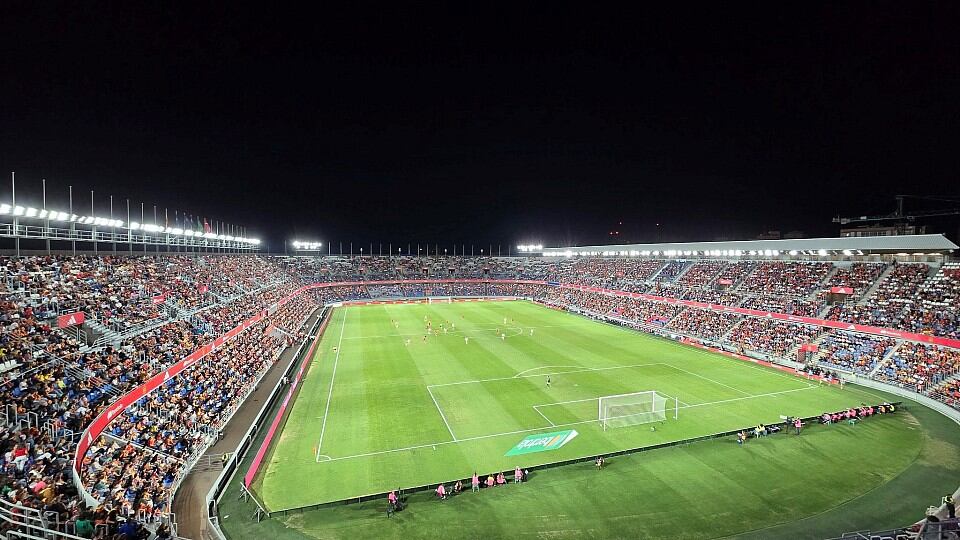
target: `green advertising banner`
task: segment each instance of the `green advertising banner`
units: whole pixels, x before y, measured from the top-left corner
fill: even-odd
[[[573,430],[566,430],[551,433],[531,435],[522,440],[505,454],[505,456],[513,456],[531,453],[558,449],[578,435],[577,431]]]

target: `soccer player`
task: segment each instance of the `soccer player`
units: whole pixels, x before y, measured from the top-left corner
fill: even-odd
[[[501,333],[501,335],[500,336],[502,341],[505,341],[505,333]]]
[[[469,337],[465,336],[464,339],[465,340],[465,344],[468,344],[469,342]]]
[[[405,345],[408,346],[410,345],[411,341],[408,337],[405,341]]]
[[[547,388],[550,388],[551,386],[551,377],[549,374],[546,379],[546,384]]]

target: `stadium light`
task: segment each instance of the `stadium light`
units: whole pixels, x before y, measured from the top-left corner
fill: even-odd
[[[291,244],[295,250],[310,251],[316,251],[322,248],[323,244],[322,242],[310,241],[303,241],[295,240],[291,242]]]

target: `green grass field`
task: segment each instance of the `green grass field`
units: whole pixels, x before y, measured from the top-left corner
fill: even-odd
[[[861,390],[821,386],[788,374],[524,302],[487,302],[419,305],[379,305],[337,309],[318,349],[299,395],[256,489],[271,512],[385,491],[395,487],[430,484],[465,477],[475,471],[482,474],[695,437],[778,420],[781,414],[807,416],[879,399]],[[646,425],[603,430],[598,420],[598,396],[653,390],[677,399],[679,418],[656,424],[656,432]],[[558,450],[507,458],[503,455],[526,435],[574,428],[580,435]],[[449,328],[447,332],[424,339],[426,321]]]
[[[465,476],[475,469],[486,472],[689,437],[776,419],[782,414],[808,415],[865,401],[897,399],[848,386],[845,390],[817,386],[774,370],[526,303],[491,303],[369,306],[336,310],[285,427],[254,490],[272,510]],[[735,536],[754,538],[822,538],[851,530],[899,526],[919,518],[924,508],[956,485],[960,470],[960,432],[954,422],[915,404],[895,415],[872,418],[858,425],[810,426],[802,435],[780,434],[738,446],[729,437],[613,458],[599,474],[588,462],[534,472],[530,483],[464,494],[439,503],[428,492],[411,495],[408,508],[387,521],[382,500],[305,511],[279,512],[260,524],[252,520],[253,503],[238,500],[239,476],[232,481],[218,508],[221,526],[230,538],[308,539],[313,538],[435,538],[439,531],[458,538],[709,538]],[[668,420],[654,432],[643,426],[602,431],[596,419],[596,400],[590,417],[580,402],[600,395],[654,389],[683,400],[678,420]],[[527,434],[555,430],[550,424],[570,423],[581,434],[558,451],[525,455],[526,461],[502,455]],[[455,323],[457,332],[422,341],[424,318]],[[506,340],[495,337],[497,326],[509,332]],[[547,372],[555,373],[550,390],[544,385]]]

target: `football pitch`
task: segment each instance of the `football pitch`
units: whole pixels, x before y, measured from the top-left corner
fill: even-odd
[[[787,373],[522,301],[370,305],[336,309],[315,353],[289,416],[253,488],[271,512],[409,487],[466,478],[476,470],[480,475],[699,437],[752,425],[779,421],[781,415],[806,416],[885,399],[860,388],[823,386]],[[671,409],[663,422],[605,429],[598,420],[599,397],[652,390],[669,398]],[[578,435],[556,450],[504,456],[527,436],[575,429]],[[427,322],[435,333],[427,336]]]

